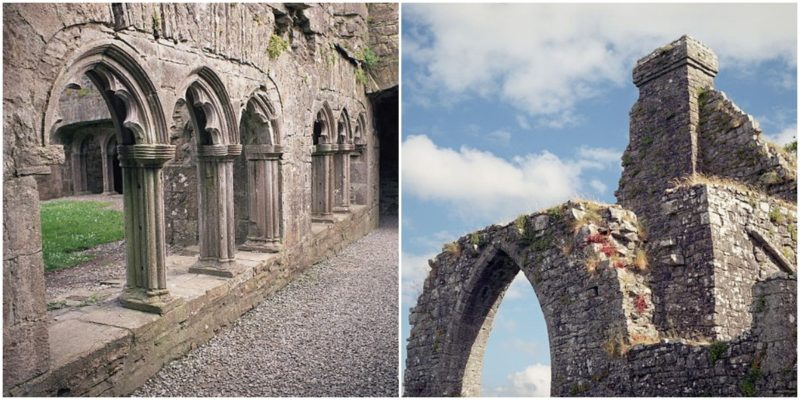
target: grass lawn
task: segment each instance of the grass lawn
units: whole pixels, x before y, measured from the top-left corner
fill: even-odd
[[[123,213],[105,208],[111,204],[106,202],[61,200],[41,204],[41,220],[43,251],[45,271],[51,271],[71,267],[91,259],[90,255],[82,254],[79,252],[100,244],[117,241],[124,238],[124,226]]]

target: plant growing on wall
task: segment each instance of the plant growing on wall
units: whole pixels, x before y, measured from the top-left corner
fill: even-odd
[[[364,47],[356,54],[356,58],[360,61],[364,69],[370,70],[375,67],[379,61],[379,57],[376,55],[372,49],[368,47]]]
[[[288,42],[278,35],[272,34],[267,48],[267,52],[271,60],[277,59],[289,46]]]

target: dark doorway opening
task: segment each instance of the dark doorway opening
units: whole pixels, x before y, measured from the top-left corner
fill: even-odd
[[[373,107],[375,132],[378,137],[380,145],[379,162],[379,177],[380,181],[379,192],[379,207],[381,215],[397,215],[398,211],[399,153],[399,134],[398,125],[399,119],[398,86],[372,94],[370,98]]]

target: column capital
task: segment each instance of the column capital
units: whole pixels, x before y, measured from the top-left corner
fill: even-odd
[[[276,159],[281,157],[283,152],[283,147],[279,145],[246,145],[244,148],[245,155],[248,160],[266,159]]]
[[[201,159],[233,160],[242,153],[243,146],[240,144],[216,144],[214,145],[201,145],[197,146],[197,156]]]
[[[122,145],[118,146],[118,156],[123,167],[161,167],[165,163],[173,158],[175,154],[175,146],[164,144],[137,144],[135,145]]]
[[[319,144],[314,146],[312,154],[317,155],[323,154],[332,153],[335,151],[335,145],[326,143],[322,143],[324,144]]]

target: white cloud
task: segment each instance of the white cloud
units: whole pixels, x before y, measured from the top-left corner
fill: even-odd
[[[510,374],[507,378],[507,384],[500,386],[489,391],[487,395],[491,396],[514,397],[550,397],[550,392],[551,370],[550,366],[537,363],[527,367],[525,370]]]
[[[438,147],[426,136],[409,136],[403,143],[402,153],[403,157],[402,168],[404,190],[420,198],[450,202],[466,216],[502,216],[509,218],[523,211],[531,211],[547,205],[565,200],[575,195],[580,182],[578,177],[580,170],[577,166],[566,164],[553,154],[546,151],[517,158],[510,161],[497,157],[491,153],[466,147],[456,150]]]
[[[779,144],[783,145],[796,140],[797,136],[797,127],[796,125],[788,127],[779,132],[775,134],[764,134],[765,138],[769,141]]]
[[[564,160],[547,151],[518,157],[508,160],[498,157],[491,153],[463,146],[458,150],[439,147],[425,135],[414,135],[406,138],[402,145],[402,171],[404,191],[421,199],[444,202],[463,218],[474,220],[504,222],[522,213],[527,213],[580,196],[584,189],[581,172],[587,168],[601,169],[610,163],[613,150],[607,149],[582,148],[577,154],[585,157],[575,160]]]
[[[465,95],[494,96],[533,116],[539,117],[549,126],[562,126],[575,120],[575,107],[580,101],[597,96],[610,85],[619,85],[629,81],[631,68],[637,59],[684,34],[689,34],[709,45],[720,57],[721,68],[745,68],[766,60],[779,59],[794,67],[796,60],[796,4],[579,4],[541,4],[531,5],[509,4],[447,4],[425,5],[414,4],[403,8],[405,16],[431,31],[424,34],[417,26],[404,32],[404,56],[422,65],[425,71],[420,83],[429,92],[446,100]]]

